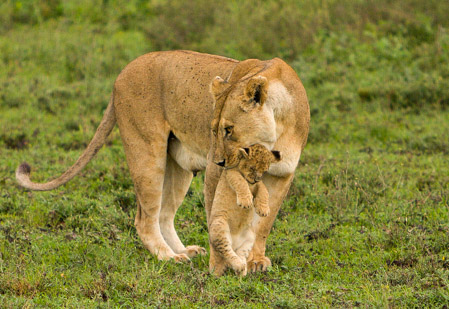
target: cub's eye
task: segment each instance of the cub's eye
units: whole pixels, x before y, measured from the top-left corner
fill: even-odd
[[[229,126],[224,128],[225,132],[225,136],[230,136],[232,134],[233,130],[233,126]]]
[[[217,131],[214,129],[210,130],[212,131],[214,137],[218,136],[217,135]]]

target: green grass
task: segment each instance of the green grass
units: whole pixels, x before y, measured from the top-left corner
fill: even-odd
[[[171,6],[162,1],[50,1],[7,1],[0,5],[0,237],[0,299],[3,307],[161,307],[248,306],[257,308],[274,307],[443,307],[449,303],[449,43],[448,5],[443,1],[384,1],[340,1],[266,1],[260,7],[252,0],[211,5],[209,1],[174,1]],[[134,228],[135,198],[117,127],[112,133],[106,145],[80,175],[61,188],[48,192],[28,192],[15,185],[14,170],[24,160],[33,166],[33,180],[44,181],[61,173],[76,160],[93,135],[108,101],[114,79],[128,62],[147,51],[171,48],[188,48],[240,58],[280,56],[286,58],[302,79],[309,97],[311,109],[311,132],[292,186],[268,239],[267,253],[274,265],[269,271],[238,278],[231,273],[219,279],[208,274],[208,257],[196,257],[188,265],[158,261],[143,248]],[[200,174],[195,178],[176,219],[176,227],[184,243],[209,247],[202,191],[204,176]]]

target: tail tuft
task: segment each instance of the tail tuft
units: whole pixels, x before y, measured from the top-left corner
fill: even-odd
[[[27,162],[23,162],[17,169],[16,174],[20,174],[18,175],[24,174],[29,175],[31,172],[31,167]]]
[[[29,184],[31,183],[30,178],[31,167],[28,163],[24,162],[16,169],[16,179],[20,186],[24,187],[29,189]]]
[[[95,155],[105,142],[107,137],[113,128],[116,121],[112,96],[111,99],[106,110],[98,128],[94,136],[88,146],[80,156],[77,161],[60,176],[50,181],[43,183],[38,183],[30,181],[30,175],[31,169],[30,165],[25,162],[20,165],[16,170],[16,180],[21,187],[36,191],[46,191],[54,189],[66,183],[80,172]]]

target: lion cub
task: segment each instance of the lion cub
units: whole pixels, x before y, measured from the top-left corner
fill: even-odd
[[[230,151],[226,160],[230,166],[226,168],[221,175],[216,190],[210,216],[209,234],[211,251],[209,267],[211,272],[218,276],[222,275],[228,266],[243,277],[247,272],[247,265],[246,261],[255,241],[255,233],[254,228],[255,222],[258,218],[255,213],[262,217],[269,216],[269,197],[267,189],[261,180],[264,172],[268,170],[271,163],[280,161],[281,157],[279,151],[270,151],[259,143],[247,148]],[[253,195],[254,197],[254,208],[253,205]]]

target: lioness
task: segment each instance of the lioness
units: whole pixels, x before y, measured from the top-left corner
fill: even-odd
[[[174,216],[188,189],[194,172],[206,169],[205,194],[206,211],[209,215],[216,185],[221,171],[216,164],[223,164],[223,144],[232,144],[236,147],[243,148],[259,142],[271,150],[275,147],[283,153],[283,160],[273,165],[263,179],[270,194],[270,215],[260,221],[256,227],[256,241],[249,259],[250,269],[265,269],[271,262],[265,255],[265,242],[283,199],[287,192],[302,151],[306,143],[309,127],[309,108],[305,90],[293,69],[280,59],[262,61],[254,59],[239,61],[223,57],[187,51],[148,52],[126,66],[115,81],[111,99],[95,135],[76,163],[58,178],[43,184],[35,183],[30,180],[30,167],[23,163],[16,171],[16,178],[21,186],[34,190],[51,190],[65,183],[79,173],[98,151],[117,122],[124,147],[127,161],[136,191],[137,202],[136,229],[145,247],[160,259],[187,260],[197,254],[205,252],[204,248],[196,246],[183,246],[174,229]],[[215,117],[216,125],[212,134],[210,124]],[[214,117],[214,103],[218,102],[216,111],[219,116]],[[208,91],[212,80],[213,97]],[[213,78],[221,75],[224,79]]]
[[[261,180],[263,174],[267,171],[271,163],[280,161],[280,154],[277,150],[271,152],[262,145],[256,144],[247,148],[233,149],[236,162],[231,163],[222,173],[216,189],[210,216],[209,234],[210,244],[210,271],[220,277],[228,267],[232,268],[237,274],[245,276],[247,272],[247,258],[253,246],[255,238],[254,226],[259,217],[255,213],[262,217],[266,217],[269,213],[269,193]],[[253,203],[254,196],[254,209]]]

